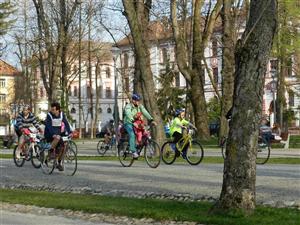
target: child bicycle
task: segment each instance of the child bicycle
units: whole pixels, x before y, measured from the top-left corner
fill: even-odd
[[[270,143],[268,143],[260,136],[259,135],[258,140],[257,155],[256,160],[256,164],[258,164],[262,165],[266,163],[270,157],[270,152],[271,150]],[[224,160],[226,157],[226,152],[227,136],[226,138],[225,136],[221,138],[220,145],[223,158]]]
[[[59,162],[58,161],[59,155],[60,157],[62,153],[61,162],[61,164],[64,169],[64,173],[69,176],[73,176],[76,173],[77,169],[77,155],[73,148],[69,145],[70,136],[62,136],[62,144],[59,144],[53,152],[50,152],[50,149],[51,145],[44,140],[43,141],[40,153],[41,168],[44,174],[51,174],[57,166]],[[61,148],[60,149],[59,153],[55,150],[59,148]]]
[[[170,165],[175,162],[176,158],[180,156],[180,153],[184,159],[186,159],[189,164],[193,165],[197,165],[202,161],[204,154],[203,148],[199,142],[193,139],[194,130],[192,129],[187,129],[187,131],[183,136],[176,144],[176,146],[172,139],[164,143],[161,149],[162,155],[162,159],[166,164]],[[184,149],[186,149],[186,153],[182,153]]]
[[[22,145],[23,151],[20,151],[19,147],[20,146],[16,145],[13,152],[13,158],[14,162],[17,167],[21,167],[24,165],[25,161],[31,161],[32,164],[34,168],[40,168],[41,164],[39,160],[39,153],[40,149],[38,144],[40,140],[40,136],[36,133],[31,130],[26,128],[24,134],[25,138],[25,142],[23,147]]]
[[[137,153],[140,155],[144,150],[144,157],[149,167],[153,168],[157,168],[159,166],[161,159],[161,154],[159,145],[152,139],[151,138],[149,129],[151,128],[149,126],[146,133],[143,135],[141,144],[137,145]],[[117,146],[118,150],[118,157],[120,162],[123,167],[129,167],[133,164],[134,160],[132,153],[129,149],[129,146],[128,135],[123,136],[125,137],[121,137],[120,141]]]

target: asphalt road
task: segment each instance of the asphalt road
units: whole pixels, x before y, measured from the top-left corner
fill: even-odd
[[[181,193],[185,193],[193,195],[218,197],[221,192],[223,164],[201,164],[197,166],[192,166],[182,163],[176,163],[170,166],[162,164],[156,169],[152,169],[147,166],[146,162],[140,161],[135,162],[132,167],[128,168],[121,167],[119,161],[79,161],[77,173],[72,177],[67,176],[55,170],[53,175],[44,175],[40,169],[34,169],[29,161],[21,168],[17,168],[11,159],[1,159],[0,163],[1,175],[0,173],[1,184],[26,184],[45,185],[65,189],[72,187],[76,187],[80,188],[87,187],[94,189],[109,190],[117,190],[125,192],[129,191],[137,193],[141,191],[159,193],[169,193],[174,194]],[[257,179],[256,186],[258,202],[275,201],[291,201],[300,200],[300,165],[275,165],[267,164],[257,166]]]

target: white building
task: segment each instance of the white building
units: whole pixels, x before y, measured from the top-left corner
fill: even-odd
[[[185,88],[186,84],[185,78],[180,73],[175,62],[175,44],[172,38],[172,32],[163,26],[165,25],[158,21],[152,21],[148,29],[150,31],[148,35],[150,48],[149,50],[150,54],[151,67],[154,77],[158,77],[165,69],[166,63],[168,60],[178,74],[174,81],[173,85],[178,87]],[[208,66],[211,69],[215,83],[218,84],[219,91],[221,88],[222,76],[221,78],[222,61],[221,32],[215,31],[208,45],[205,50],[205,55]],[[121,62],[119,59],[117,67],[121,68],[126,72],[122,74],[125,85],[126,85],[125,89],[132,90],[134,67],[134,54],[132,41],[129,36],[119,41],[117,44],[121,51]],[[296,119],[292,125],[299,127],[300,123],[300,85],[297,81],[295,72],[291,72],[286,79],[286,83],[290,91],[286,91],[287,106],[295,112]],[[274,65],[274,59],[271,59],[268,64],[265,83],[265,90],[263,98],[263,114],[270,116],[272,125],[274,120],[274,115],[268,111],[273,100],[273,93],[270,87],[270,82],[272,81],[271,70]],[[205,71],[205,94],[207,101],[215,95],[211,82],[211,81],[206,70]],[[275,91],[275,97],[276,95],[276,89]]]

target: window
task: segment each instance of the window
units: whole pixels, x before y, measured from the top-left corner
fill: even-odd
[[[110,78],[111,76],[111,74],[110,67],[107,67],[106,70],[106,78]]]
[[[106,90],[106,98],[112,98],[112,92],[110,87],[107,87]]]
[[[213,68],[213,75],[214,81],[217,85],[218,83],[218,68],[216,67],[217,68]]]
[[[289,91],[289,106],[292,107],[294,106],[294,92],[293,91]]]
[[[175,85],[176,87],[180,87],[180,77],[179,72],[175,72]]]
[[[99,108],[99,113],[101,114],[103,110],[101,109],[103,108]]]
[[[91,88],[88,84],[87,87],[87,97],[90,98],[92,94],[91,92]]]
[[[43,87],[40,87],[40,97],[43,98],[44,96],[44,91]]]
[[[124,78],[125,82],[125,89],[128,93],[129,91],[129,77],[127,76]]]
[[[287,62],[287,72],[289,77],[293,76],[292,66],[293,62],[292,63],[292,58],[289,58]]]
[[[0,103],[2,103],[6,102],[6,95],[4,94],[0,94]]]
[[[70,112],[71,114],[75,114],[76,113],[76,109],[73,107]]]
[[[278,61],[276,60],[270,60],[270,70],[277,70]]]
[[[0,79],[0,88],[4,88],[6,85],[5,79]]]
[[[127,53],[125,53],[124,56],[124,68],[128,68],[129,66],[129,58]]]
[[[99,92],[100,98],[103,98],[103,86],[101,84],[99,89],[100,89],[99,91],[100,93]]]
[[[167,63],[168,59],[167,49],[166,48],[162,48],[161,53],[162,51],[162,63],[165,64]]]
[[[107,109],[107,113],[111,114],[112,113],[112,109],[110,107]]]
[[[78,95],[78,93],[77,86],[74,86],[73,89],[73,96],[77,97]]]
[[[215,57],[217,56],[218,50],[218,44],[216,39],[213,39],[212,42],[212,56]]]

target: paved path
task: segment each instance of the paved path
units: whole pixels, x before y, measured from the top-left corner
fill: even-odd
[[[3,225],[97,225],[111,225],[107,223],[93,223],[88,221],[77,219],[72,219],[66,218],[62,216],[55,216],[39,215],[28,213],[11,212],[3,210],[1,210],[0,213],[0,224]]]
[[[184,193],[201,196],[211,196],[217,198],[221,192],[223,164],[201,164],[197,166],[191,166],[187,164],[175,164],[170,166],[162,164],[156,169],[149,168],[145,162],[135,162],[132,167],[128,168],[121,167],[118,161],[79,161],[78,170],[74,177],[68,177],[56,171],[51,175],[44,175],[41,170],[33,168],[30,162],[26,162],[23,168],[17,168],[11,159],[1,159],[0,164],[1,170],[0,179],[2,184],[33,184],[42,186],[45,185],[58,188],[65,189],[77,187],[82,188],[87,187],[95,190],[99,189],[104,190],[117,190],[125,192],[131,191],[136,192],[144,191],[147,192],[176,194],[179,193]],[[300,165],[275,165],[267,164],[257,166],[257,202],[276,201],[300,201]]]

